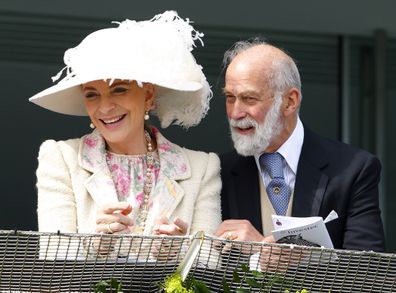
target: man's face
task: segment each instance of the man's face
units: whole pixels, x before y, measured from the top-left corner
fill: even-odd
[[[280,134],[282,127],[281,109],[282,103],[282,96],[274,97],[275,94],[268,84],[266,77],[267,75],[262,65],[248,58],[238,58],[238,55],[231,63],[226,72],[224,93],[226,97],[226,109],[230,125],[231,134],[234,144],[234,146],[238,153],[245,156],[254,155],[262,152],[269,147],[273,139]]]

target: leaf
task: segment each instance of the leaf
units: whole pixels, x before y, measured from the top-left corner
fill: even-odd
[[[194,282],[194,287],[193,285],[194,292],[199,293],[210,293],[210,291],[204,283],[196,280]]]
[[[241,279],[239,275],[238,270],[235,268],[233,271],[233,281],[237,283],[241,283]]]
[[[184,286],[188,288],[189,288],[193,287],[195,279],[192,277],[188,276],[184,282]]]
[[[267,285],[270,287],[272,287],[274,284],[279,283],[277,284],[282,284],[286,282],[283,277],[277,276],[279,275],[275,275],[268,281]]]
[[[112,288],[117,289],[117,293],[121,287],[122,289],[122,286],[120,282],[116,279],[115,278],[111,278],[109,281],[110,281],[110,288]]]
[[[241,288],[237,288],[235,292],[238,293],[250,293],[251,291],[249,289]]]
[[[264,278],[265,276],[265,274],[256,270],[252,270],[251,272],[254,277],[257,278]]]
[[[241,268],[243,272],[248,273],[250,272],[249,266],[246,264],[241,264]]]
[[[231,289],[227,282],[225,278],[224,277],[222,281],[223,291],[225,293],[231,293]]]
[[[118,279],[112,278],[106,281],[100,281],[95,284],[95,292],[98,293],[105,293],[107,292],[107,288],[114,289],[117,291],[115,292],[122,292],[122,283],[117,280]]]
[[[95,284],[95,292],[97,293],[101,292],[99,293],[106,293],[106,289],[109,284],[105,281],[99,281],[99,282]]]
[[[258,283],[254,278],[246,278],[245,281],[249,286],[253,287],[258,288],[262,287],[262,284]]]

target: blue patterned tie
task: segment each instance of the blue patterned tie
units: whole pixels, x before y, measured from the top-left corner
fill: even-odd
[[[268,196],[277,215],[286,215],[287,210],[290,197],[291,193],[290,187],[285,182],[283,173],[282,156],[278,153],[265,153],[260,156],[259,160],[262,167],[264,169],[270,174],[271,180],[266,189]]]

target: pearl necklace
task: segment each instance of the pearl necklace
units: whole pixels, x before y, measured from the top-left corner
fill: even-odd
[[[143,204],[140,212],[138,216],[139,222],[139,229],[142,233],[144,230],[146,221],[148,213],[149,204],[149,200],[153,184],[153,177],[154,163],[153,150],[151,142],[151,137],[149,133],[145,130],[145,136],[147,144],[146,165],[147,163],[146,177],[144,181],[143,190],[144,196],[143,200]]]

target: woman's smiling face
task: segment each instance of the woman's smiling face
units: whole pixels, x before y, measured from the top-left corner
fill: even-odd
[[[145,153],[144,126],[144,114],[153,108],[154,96],[154,87],[150,84],[144,84],[140,88],[135,81],[119,80],[114,80],[110,85],[110,81],[98,80],[82,84],[86,110],[92,122],[105,139],[109,150],[116,153],[131,154]]]

